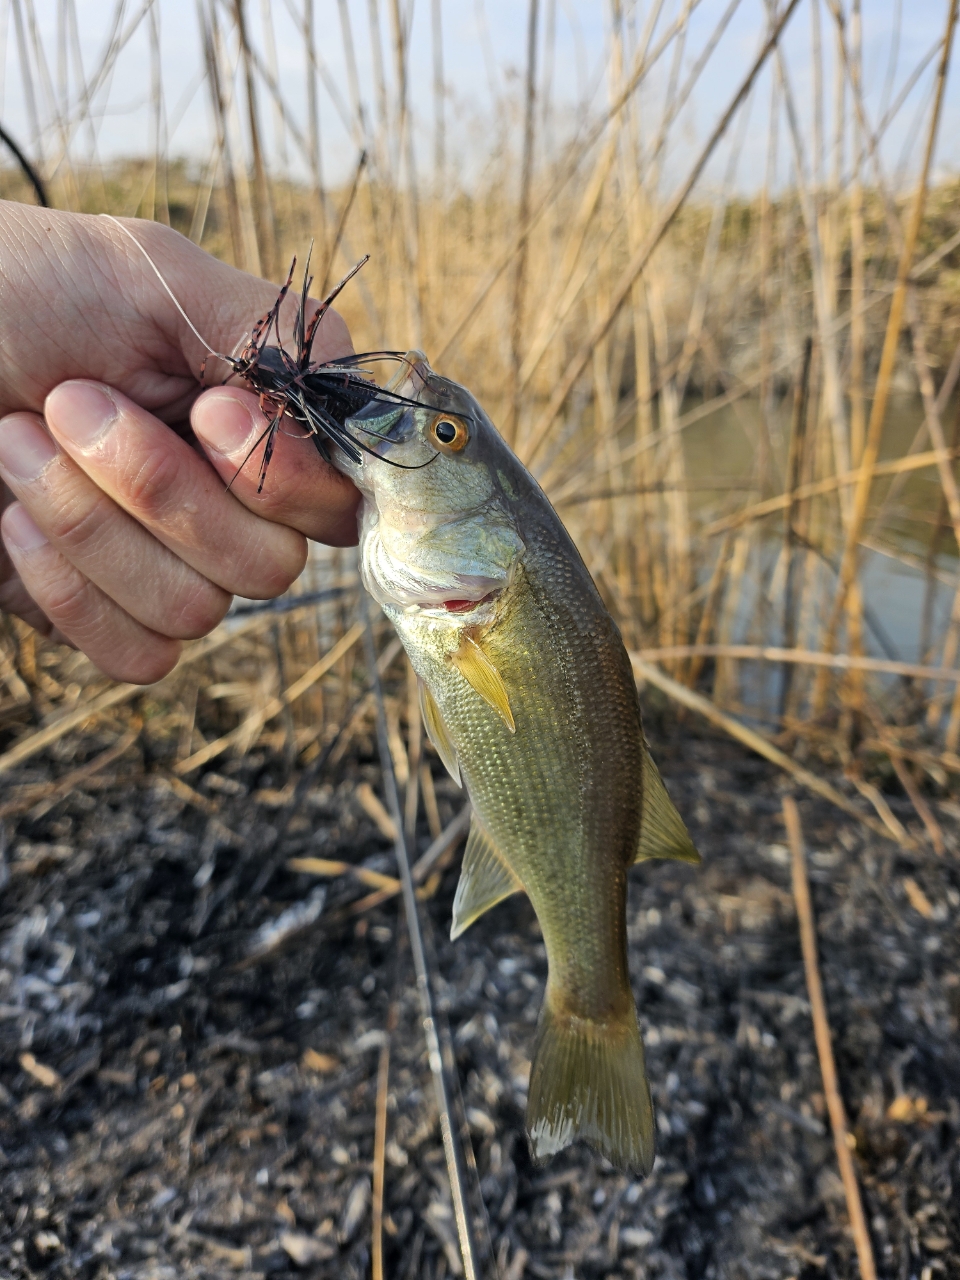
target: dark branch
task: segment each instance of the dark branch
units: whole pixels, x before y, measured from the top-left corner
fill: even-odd
[[[50,204],[44,184],[33,166],[6,130],[0,124],[0,139],[13,154],[20,165],[25,175],[34,188],[39,203],[42,207],[49,208]]]

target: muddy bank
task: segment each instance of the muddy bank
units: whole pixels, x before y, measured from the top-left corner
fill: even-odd
[[[380,781],[368,739],[307,781],[295,812],[283,758],[260,750],[173,790],[137,740],[107,774],[5,820],[0,930],[0,1275],[166,1280],[228,1276],[364,1277],[370,1270],[370,1185],[378,1063],[391,1004],[396,1005],[389,1080],[385,1245],[388,1276],[438,1279],[456,1273],[456,1251],[439,1131],[396,897],[358,913],[369,888],[348,876],[322,881],[288,870],[288,858],[312,854],[391,874],[390,846],[357,798],[359,784]],[[665,779],[706,859],[702,869],[654,863],[634,871],[629,905],[631,964],[658,1113],[659,1155],[653,1176],[641,1182],[620,1176],[584,1149],[566,1152],[543,1170],[531,1167],[521,1129],[529,1059],[545,975],[545,954],[529,904],[513,899],[483,917],[456,945],[446,940],[457,860],[429,885],[423,912],[435,949],[438,1000],[449,1023],[489,1228],[487,1274],[508,1277],[706,1277],[774,1280],[857,1275],[813,1044],[780,811],[782,777],[732,744],[703,734],[694,723],[672,731],[652,715],[650,733]],[[937,808],[951,844],[946,856],[904,854],[825,805],[801,795],[827,1003],[880,1275],[896,1279],[960,1275],[959,811],[945,801]],[[73,758],[32,761],[4,780],[4,797],[73,769],[117,736],[86,741]],[[281,913],[306,900],[316,920],[292,947],[252,963]],[[435,769],[440,818],[449,821],[461,800]]]

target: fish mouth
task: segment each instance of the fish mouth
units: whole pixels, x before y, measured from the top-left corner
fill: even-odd
[[[367,521],[362,535],[361,569],[366,587],[380,603],[412,613],[422,613],[436,620],[458,618],[488,610],[509,585],[512,577],[512,566],[489,566],[469,562],[477,557],[468,555],[461,572],[436,561],[443,558],[434,553],[423,562],[419,558],[394,554],[375,521]]]
[[[463,588],[455,595],[448,589],[447,593],[434,592],[417,602],[416,609],[435,618],[446,618],[452,615],[459,618],[482,610],[489,611],[488,606],[494,605],[503,592],[503,586],[487,590],[481,595],[463,595]]]
[[[501,593],[500,591],[491,591],[478,599],[447,599],[442,602],[442,606],[447,613],[463,614],[471,611],[485,604],[493,602]]]

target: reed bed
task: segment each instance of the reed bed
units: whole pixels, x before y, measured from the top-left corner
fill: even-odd
[[[862,86],[860,6],[790,0],[768,8],[719,101],[693,139],[680,128],[698,99],[739,0],[693,30],[700,5],[657,0],[645,5],[610,0],[603,91],[573,109],[557,98],[550,57],[559,8],[528,0],[525,65],[499,94],[468,179],[459,168],[444,64],[445,7],[414,27],[411,7],[370,0],[363,24],[347,3],[321,37],[312,5],[292,7],[308,68],[301,102],[285,86],[276,45],[279,5],[198,0],[201,80],[209,119],[209,156],[185,161],[166,145],[160,0],[120,6],[95,66],[75,54],[77,6],[64,0],[47,46],[31,0],[0,5],[34,137],[21,141],[56,207],[163,220],[227,261],[278,281],[313,240],[317,293],[368,251],[373,255],[341,301],[358,350],[422,347],[438,370],[469,386],[555,501],[622,629],[655,724],[702,717],[815,795],[822,847],[839,842],[831,873],[863,894],[852,852],[879,835],[901,850],[882,880],[924,965],[920,924],[946,948],[956,892],[940,856],[957,848],[955,779],[960,774],[960,185],[934,167],[957,0],[943,4],[943,31],[919,63],[897,69],[879,110]],[[72,867],[92,794],[117,800],[104,840],[116,856],[130,798],[154,845],[190,869],[190,913],[170,932],[214,968],[230,955],[210,993],[221,1023],[238,977],[310,937],[312,905],[351,951],[350,1000],[365,988],[366,949],[391,934],[385,910],[400,888],[382,851],[397,835],[400,812],[421,903],[442,886],[464,822],[419,723],[418,703],[399,648],[378,631],[384,731],[398,791],[393,814],[378,799],[374,763],[378,707],[361,656],[354,553],[318,549],[280,611],[243,612],[187,651],[175,673],[147,691],[104,681],[83,657],[44,642],[18,621],[0,618],[0,881],[27,921],[34,877],[82,875]],[[649,1215],[625,1179],[599,1217],[581,1194],[579,1225],[560,1224],[558,1188],[594,1186],[573,1156],[555,1181],[533,1174],[516,1148],[524,1054],[507,1053],[469,992],[448,1005],[474,1022],[465,1118],[480,1153],[483,1184],[470,1186],[485,1266],[515,1280],[525,1274],[680,1275],[697,1243],[673,1245],[661,1220],[721,1234],[710,1177],[683,1195],[682,1146],[694,1118],[743,1093],[742,1069],[724,1057],[716,1089],[663,1132],[668,1159],[650,1184]],[[307,1208],[292,1172],[285,1232],[262,1230],[264,1256],[282,1266],[367,1274],[358,1225],[367,1211],[372,1172],[374,1267],[457,1275],[455,1242],[446,1199],[428,1218],[424,1188],[440,1180],[414,1121],[398,1129],[387,1099],[398,1062],[404,1090],[417,1079],[419,1040],[396,1037],[405,997],[377,970],[377,1079],[345,1067],[339,1086],[376,1139],[361,1159],[354,1144],[297,1148],[295,1169],[312,1160],[337,1191]],[[664,998],[698,1024],[688,1051],[711,1065],[728,1028],[706,1015],[747,979],[714,968],[732,919],[755,912],[756,988],[767,981],[790,896],[756,887],[781,864],[761,786],[775,773],[749,760],[731,766],[715,743],[675,752],[671,789],[690,792],[691,830],[706,836],[709,811],[722,814],[712,908],[678,879],[632,917],[633,939],[657,946],[662,918],[690,977]],[[858,1078],[872,1213],[896,1222],[899,1275],[919,1259],[954,1260],[945,1220],[948,1174],[932,1128],[923,1128],[895,1194],[888,1160],[903,1146],[893,1124],[924,1124],[929,1071],[920,1092],[899,1082],[889,1113],[882,1086]],[[224,1136],[202,1113],[257,1108],[244,1055],[274,1067],[291,1048],[265,1048],[244,1004],[241,1033],[201,1052],[233,1054],[240,1064],[229,1081],[217,1064],[199,1064],[162,1141],[180,1150],[177,1186],[192,1186],[191,1161],[220,1160]],[[100,164],[92,108],[134,35],[145,35],[151,58],[152,143],[142,156]],[[841,1270],[853,1256],[831,1207],[829,1224],[784,1243],[771,1223],[757,1239],[723,1237],[744,1275],[768,1275],[771,1238],[784,1276],[829,1263]],[[254,1247],[219,1244],[214,1220],[162,1239],[184,1275],[209,1266],[252,1272]],[[296,1047],[303,1081],[340,1069],[328,1035],[300,1012],[314,995],[277,980],[278,998],[307,1020]],[[818,1116],[787,1106],[792,1096],[786,1062],[764,1075],[771,1115],[829,1145]],[[200,982],[148,986],[136,1016],[162,1021],[165,1002],[183,1000],[183,1026],[202,1025]],[[23,1124],[59,1122],[59,1100],[84,1076],[24,1086]],[[355,157],[336,182],[326,180],[323,114],[334,101]],[[788,24],[810,24],[812,113],[800,113]],[[147,1040],[92,1067],[101,1086],[125,1089],[151,1053]],[[737,868],[746,813],[735,779],[715,794],[713,779],[740,771],[751,781],[757,829],[754,866]],[[742,992],[737,1054],[767,1051],[772,1035]],[[150,1030],[157,1106],[177,1049]],[[910,164],[894,167],[885,138],[912,111]],[[930,1037],[956,1026],[956,988],[937,990]],[[488,939],[458,964],[460,987],[497,963]],[[28,178],[16,167],[0,168],[0,197],[34,199]],[[786,1187],[812,1178],[806,1155],[783,1174],[783,1213],[800,1212]],[[764,175],[756,191],[741,177],[749,147],[763,138]],[[539,945],[512,919],[511,945],[535,971]],[[851,973],[866,954],[855,927],[844,919],[844,961]],[[314,854],[306,810],[324,817],[323,843],[340,857]],[[286,1125],[288,1108],[263,1071],[258,1090]],[[649,1249],[646,1267],[618,1252],[618,1232]],[[171,812],[194,823],[181,851],[170,833]],[[412,77],[432,84],[431,117],[411,91]],[[57,1027],[40,1020],[37,1045],[58,1052]],[[711,1130],[723,1176],[729,1121]],[[532,1205],[515,1231],[516,1189],[527,1187]],[[367,40],[372,80],[361,81],[357,49]],[[395,1185],[416,1189],[418,1226]],[[242,1140],[266,1150],[270,1121]]]
[[[59,66],[57,87],[28,1],[18,74],[34,109],[39,167],[57,206],[160,218],[235,264],[280,280],[290,259],[314,239],[319,288],[368,250],[374,257],[342,302],[358,349],[423,347],[438,368],[472,388],[559,505],[632,648],[791,749],[818,754],[854,775],[890,770],[871,725],[879,717],[899,750],[951,756],[960,742],[960,689],[953,674],[960,640],[956,555],[960,502],[954,471],[956,383],[960,364],[960,232],[954,181],[933,180],[933,161],[954,29],[953,7],[945,6],[943,36],[916,66],[899,68],[875,120],[861,85],[859,10],[771,8],[754,57],[737,67],[709,134],[681,152],[676,129],[738,6],[715,13],[692,48],[692,6],[610,7],[605,97],[572,115],[556,106],[550,61],[557,11],[528,6],[526,71],[493,107],[493,143],[467,181],[449,152],[451,98],[443,77],[443,14],[435,5],[429,42],[414,43],[408,14],[373,4],[363,31],[349,6],[341,6],[339,40],[318,51],[307,5],[300,29],[309,66],[306,104],[290,100],[278,78],[274,9],[202,2],[197,12],[212,143],[201,167],[165,153],[159,124],[150,159],[91,165],[82,144],[85,114],[139,23],[152,48],[154,112],[164,112],[158,4],[115,28],[95,68]],[[357,149],[347,181],[324,185],[319,112],[333,68],[344,68],[350,93],[336,103]],[[869,570],[884,561],[910,568],[923,582],[924,606],[893,641]],[[810,21],[816,109],[804,121],[781,37],[787,22]],[[885,136],[909,108],[917,142],[915,167],[890,172]],[[431,163],[410,95],[411,76],[431,64],[434,81]],[[739,174],[747,141],[767,139],[762,189],[747,198]],[[892,677],[860,661],[871,656],[945,671]],[[8,168],[0,176],[2,194],[29,199],[25,177]],[[358,82],[357,45],[368,41],[375,83]],[[905,394],[918,399],[913,440],[904,437]],[[942,786],[942,770],[920,769],[918,787]],[[61,40],[69,40],[70,4],[61,13]],[[771,661],[768,648],[793,651]]]

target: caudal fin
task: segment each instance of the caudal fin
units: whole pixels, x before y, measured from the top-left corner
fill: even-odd
[[[538,1039],[531,1072],[527,1111],[527,1131],[533,1159],[541,1163],[579,1138],[590,1144],[618,1168],[648,1174],[654,1161],[654,1115],[645,1070],[643,1046],[634,1010],[620,1020],[602,1023],[556,1013],[550,1008],[549,995],[542,1006]]]

